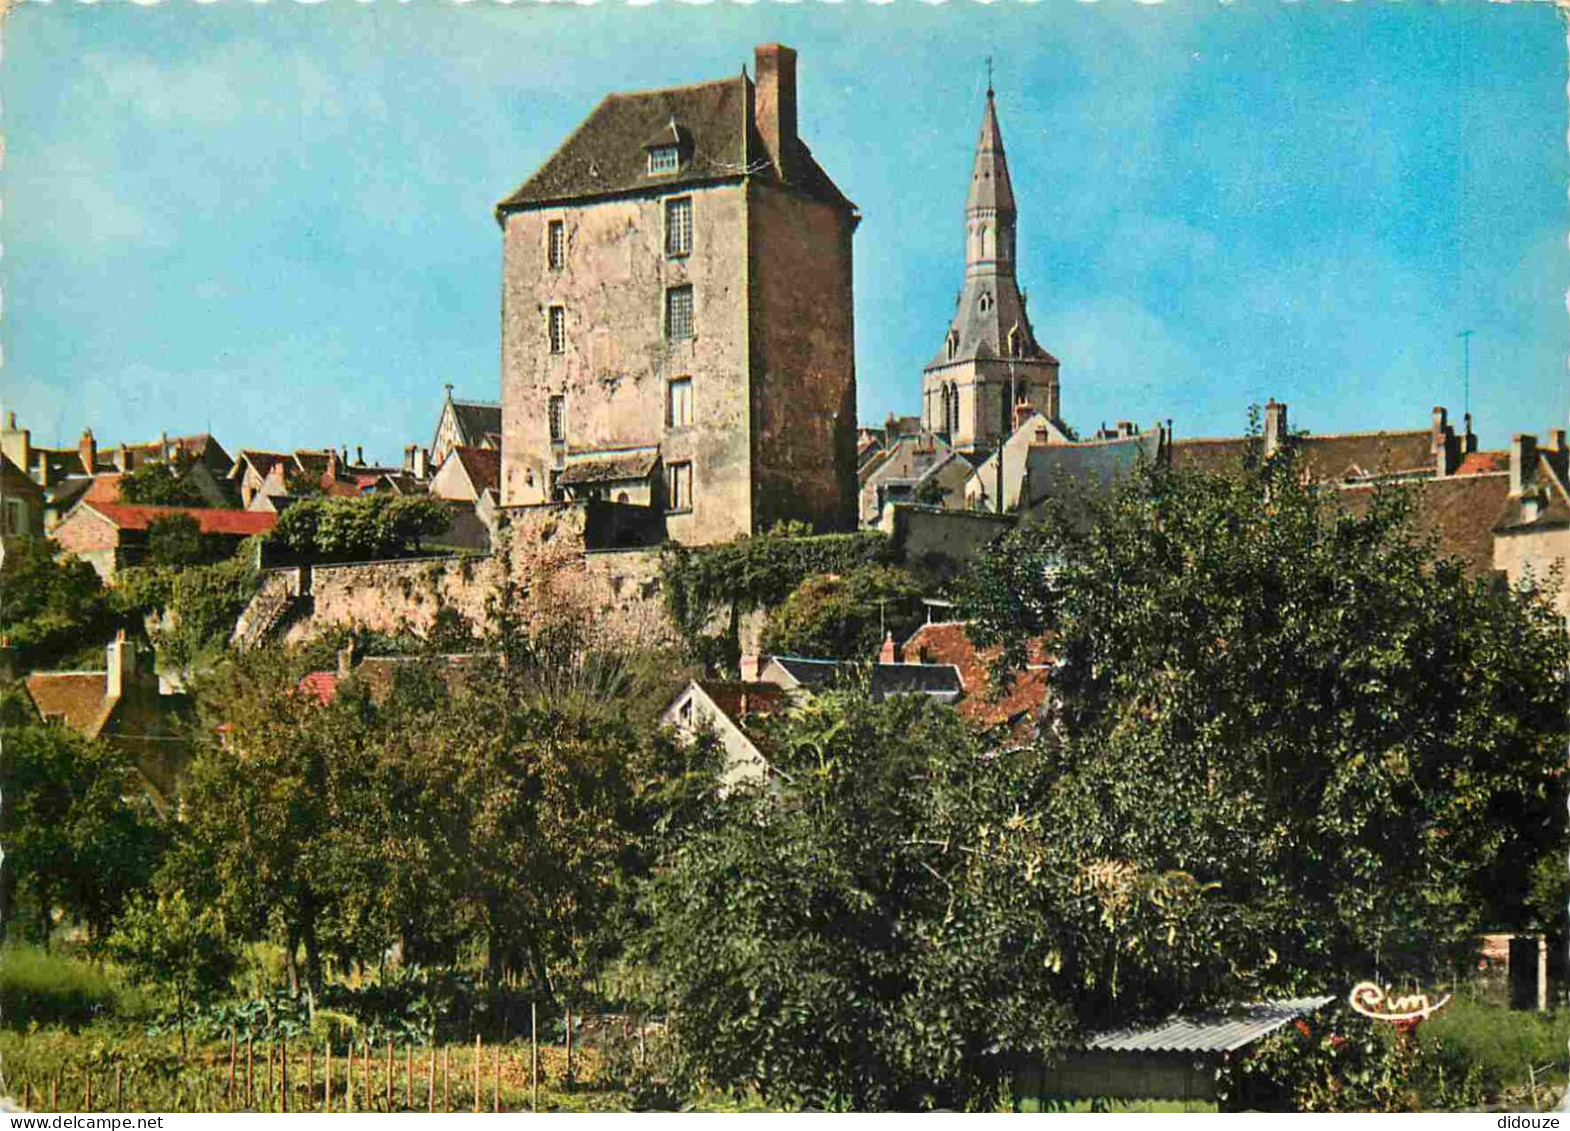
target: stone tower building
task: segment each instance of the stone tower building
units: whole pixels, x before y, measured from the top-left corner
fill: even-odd
[[[762,530],[781,520],[804,520],[819,529],[852,529],[856,519],[855,414],[851,240],[860,216],[797,136],[796,54],[784,45],[757,47],[755,82],[746,75],[672,89],[607,95],[536,173],[495,209],[504,237],[501,503],[508,506],[593,497],[662,509],[669,537],[689,544],[717,541]]]
[[[966,274],[956,313],[938,352],[923,370],[923,426],[964,453],[984,453],[993,449],[1014,430],[1018,406],[1027,402],[1048,421],[1056,442],[1066,441],[1071,435],[1060,419],[1058,361],[1036,342],[1016,278],[1016,208],[990,83],[966,206]]]

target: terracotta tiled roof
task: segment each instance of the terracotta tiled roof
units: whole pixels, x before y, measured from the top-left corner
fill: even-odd
[[[72,729],[91,737],[98,736],[115,703],[107,699],[107,671],[90,672],[60,672],[38,673],[28,676],[25,682],[27,691],[39,713],[44,719],[58,718]]]
[[[966,694],[958,706],[959,714],[985,728],[1014,723],[1031,724],[1044,701],[1048,683],[1044,652],[1038,647],[1030,651],[1030,665],[1025,671],[1016,673],[1009,693],[995,701],[990,696],[990,664],[997,654],[996,649],[978,650],[969,638],[967,626],[960,622],[926,624],[911,635],[902,651],[906,657],[953,665],[959,670]]]
[[[1493,571],[1494,528],[1508,502],[1509,473],[1492,472],[1472,475],[1420,480],[1384,489],[1415,492],[1415,521],[1419,530],[1437,536],[1439,554],[1461,560],[1470,572],[1480,575]],[[1338,496],[1355,514],[1364,511],[1376,488],[1368,485],[1342,487]]]
[[[772,164],[761,159],[765,151],[755,131],[746,130],[752,83],[742,76],[663,90],[608,94],[534,174],[496,207],[498,216],[517,209],[573,199],[639,192],[666,192],[680,186],[753,177],[766,180],[775,178]],[[801,191],[849,210],[853,208],[814,161],[806,145],[796,141],[793,182]],[[681,165],[676,173],[651,176],[648,171],[647,147],[667,139],[681,148]]]
[[[150,524],[160,518],[181,514],[187,515],[196,520],[202,534],[248,536],[268,532],[277,522],[277,514],[230,509],[147,506],[84,502],[80,504],[105,518],[121,530],[146,530]]]
[[[719,709],[735,724],[741,727],[745,716],[753,714],[771,714],[782,710],[789,701],[784,689],[772,683],[707,680],[698,680],[698,684]]]
[[[243,465],[248,464],[264,479],[275,465],[290,462],[291,458],[287,453],[283,453],[255,450],[242,450],[236,460],[231,476],[238,475]]]
[[[1171,444],[1171,466],[1176,469],[1210,473],[1226,472],[1240,467],[1251,441],[1245,437],[1178,439]]]
[[[500,451],[496,449],[461,446],[453,449],[478,494],[488,489],[499,489],[500,481]]]
[[[1498,517],[1496,529],[1507,530],[1537,526],[1561,526],[1570,524],[1570,493],[1551,461],[1539,452],[1538,464],[1526,489],[1521,496],[1508,498]],[[1528,510],[1528,502],[1535,504],[1535,510]]]
[[[1498,471],[1508,471],[1510,459],[1509,451],[1483,451],[1470,453],[1460,463],[1453,474],[1460,475],[1470,475]]]
[[[319,671],[309,673],[301,679],[297,687],[298,692],[306,696],[312,697],[324,705],[330,702],[336,695],[340,679],[335,672]]]
[[[1334,435],[1296,437],[1293,442],[1297,445],[1304,468],[1315,481],[1330,483],[1353,477],[1374,476],[1421,468],[1432,475],[1435,465],[1431,431],[1353,433]]]
[[[120,486],[124,475],[117,473],[103,473],[95,476],[81,498],[92,503],[118,503],[120,499]]]

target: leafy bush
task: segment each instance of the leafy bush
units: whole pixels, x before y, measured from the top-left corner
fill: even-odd
[[[828,574],[808,576],[770,615],[764,634],[764,647],[768,652],[814,657],[869,660],[876,655],[886,629],[900,638],[908,632],[914,620],[913,608],[922,588],[908,573],[897,567],[875,564],[860,567],[845,575]]]
[[[25,539],[7,549],[0,571],[0,591],[5,594],[0,606],[0,637],[8,641],[22,669],[49,667],[63,657],[107,638],[118,621],[97,572],[87,563],[71,556],[56,560],[61,548],[50,539]]]
[[[123,476],[119,484],[120,499],[127,504],[199,507],[209,507],[209,501],[184,474],[184,466],[164,462],[152,462],[141,466]]]
[[[419,551],[422,540],[440,534],[450,527],[449,513],[440,501],[426,496],[395,496],[382,494],[355,498],[336,497],[307,499],[294,504],[282,514],[270,537],[300,556],[323,561],[350,561],[400,557]]]
[[[1491,1003],[1457,999],[1420,1027],[1422,1038],[1447,1058],[1477,1072],[1482,1090],[1491,1098],[1528,1084],[1528,1067],[1540,1069],[1547,1065],[1557,1066],[1550,1078],[1562,1082],[1567,1068],[1567,1044],[1570,1040],[1570,1012],[1546,1014],[1509,1009]]]
[[[80,959],[30,946],[7,946],[0,950],[0,1026],[22,1030],[32,1025],[60,1025],[73,1029],[107,1017],[129,1018],[145,1014],[150,1004],[140,995],[122,984],[109,968]]]

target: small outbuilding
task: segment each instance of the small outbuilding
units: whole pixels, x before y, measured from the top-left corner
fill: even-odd
[[[1113,1030],[1092,1035],[1082,1047],[1067,1052],[1054,1064],[1025,1065],[1015,1076],[1015,1095],[1028,1099],[1051,1100],[1096,1098],[1129,1100],[1156,1099],[1214,1101],[1218,1070],[1232,1057],[1273,1032],[1328,1005],[1334,999],[1328,995],[1245,1004],[1192,1016],[1175,1016],[1146,1027]]]

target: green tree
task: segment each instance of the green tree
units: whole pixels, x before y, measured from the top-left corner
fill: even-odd
[[[223,990],[236,965],[236,955],[213,908],[193,904],[182,891],[177,890],[152,897],[144,894],[134,898],[126,908],[109,940],[109,950],[138,982],[162,989],[172,997],[180,1036],[182,1057],[188,1053],[186,1022],[189,1009]]]
[[[93,939],[103,936],[128,894],[148,882],[164,847],[164,835],[134,766],[125,755],[104,742],[88,739],[60,725],[27,720],[24,706],[14,700],[7,705],[5,726],[0,727],[0,834],[5,844],[5,865],[0,871],[0,922],[10,932],[15,906],[25,902],[33,911],[34,933],[46,946],[56,926],[56,908],[85,925]]]
[[[203,536],[198,521],[187,513],[175,513],[157,517],[148,524],[145,563],[152,566],[182,567],[209,562],[221,555],[221,551],[216,551],[214,541]]]
[[[1150,870],[1180,869],[1213,883],[1240,908],[1259,963],[1256,985],[1337,984],[1347,976],[1435,975],[1485,915],[1505,876],[1524,877],[1540,851],[1561,841],[1566,639],[1563,624],[1539,594],[1469,577],[1412,531],[1408,498],[1398,488],[1380,492],[1364,514],[1348,513],[1330,492],[1306,484],[1289,453],[1213,477],[1143,468],[1109,496],[1050,512],[1042,523],[1016,531],[979,563],[967,592],[974,639],[1004,645],[1006,663],[1017,668],[1032,642],[1044,639],[1059,658],[1041,756],[1052,787],[1046,817],[1075,853],[1125,859]]]
[[[127,504],[206,508],[211,503],[185,474],[186,468],[174,463],[162,462],[149,462],[123,475],[119,484],[120,499]]]
[[[0,568],[0,591],[5,595],[0,604],[0,639],[12,649],[21,669],[48,667],[87,647],[100,643],[111,633],[118,622],[97,572],[87,563],[71,556],[57,558],[59,547],[48,539],[29,539],[8,548]]]
[[[992,1106],[1020,1057],[1045,1056],[1063,1045],[1113,997],[1130,1017],[1191,998],[1197,970],[1225,969],[1226,907],[1190,877],[1070,858],[1040,818],[1040,778],[1030,750],[987,756],[953,710],[913,695],[876,704],[849,692],[825,695],[793,710],[765,740],[778,777],[764,790],[731,794],[710,823],[699,822],[653,873],[644,905],[650,924],[632,957],[652,973],[649,1007],[673,1017],[679,1077],[685,1085],[756,1086],[770,1103],[876,1110]]]
[[[441,501],[425,496],[396,496],[381,494],[355,498],[330,497],[305,499],[292,505],[281,515],[271,537],[297,554],[327,561],[369,560],[402,556],[418,552],[424,540],[439,535],[450,528],[450,519]]]
[[[915,622],[916,602],[922,591],[915,579],[898,567],[878,564],[863,566],[844,575],[822,574],[806,578],[780,605],[770,611],[762,643],[768,652],[852,660],[868,660],[875,657],[887,631],[901,637],[909,632]]]

